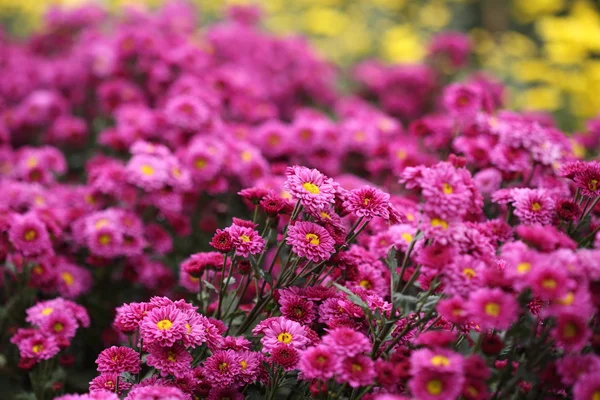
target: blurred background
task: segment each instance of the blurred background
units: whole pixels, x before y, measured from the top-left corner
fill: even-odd
[[[582,129],[584,119],[598,115],[600,107],[600,1],[596,0],[190,0],[198,5],[204,21],[210,21],[220,17],[228,5],[254,3],[264,10],[263,26],[267,29],[281,35],[300,33],[306,36],[324,57],[342,67],[364,59],[376,57],[389,63],[418,63],[426,55],[428,39],[438,32],[455,31],[468,33],[473,45],[472,67],[485,69],[504,81],[509,86],[509,106],[516,109],[552,112],[562,128],[569,130]],[[6,31],[17,36],[24,35],[33,29],[43,29],[43,14],[52,6],[74,7],[87,0],[0,0],[0,20]],[[116,14],[123,7],[157,7],[161,0],[98,0]]]

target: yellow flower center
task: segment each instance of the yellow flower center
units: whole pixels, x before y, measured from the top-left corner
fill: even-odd
[[[530,263],[526,262],[522,262],[517,265],[517,272],[521,274],[523,274],[527,273],[531,270],[532,266]]]
[[[33,168],[37,166],[38,165],[38,161],[37,158],[33,157],[29,157],[26,162],[26,166],[29,168]]]
[[[224,362],[222,362],[218,365],[218,369],[223,372],[227,370],[228,368],[228,363]]]
[[[284,344],[289,344],[292,340],[292,336],[290,333],[286,332],[283,332],[279,334],[277,338],[279,342],[286,343]]]
[[[32,346],[32,351],[37,354],[38,353],[42,351],[43,351],[44,347],[42,344],[36,344]]]
[[[448,223],[444,220],[436,218],[433,218],[430,223],[432,227],[440,227],[445,230],[446,229],[448,228]]]
[[[467,388],[467,392],[473,397],[477,397],[479,393],[477,389],[473,386],[468,386]]]
[[[31,229],[29,230],[27,230],[24,234],[24,239],[27,241],[31,241],[35,240],[37,236],[37,232],[35,230]]]
[[[598,180],[594,179],[593,179],[588,182],[588,189],[591,191],[596,191],[598,188]]]
[[[69,286],[71,286],[74,282],[74,278],[72,274],[68,272],[63,272],[61,275],[62,278],[65,283]]]
[[[164,331],[164,330],[168,330],[172,327],[173,323],[169,320],[165,319],[157,322],[156,325],[157,326],[159,330]]]
[[[99,229],[103,227],[108,226],[110,222],[109,220],[105,218],[100,218],[102,219],[98,219],[94,224],[95,229]]]
[[[202,169],[206,167],[207,163],[207,161],[203,158],[197,158],[196,160],[195,158],[194,166],[198,169]]]
[[[396,157],[401,160],[404,160],[406,158],[407,154],[407,152],[406,151],[401,149],[396,152]]]
[[[414,236],[409,233],[406,232],[402,234],[401,237],[408,243],[412,242]]]
[[[592,396],[592,400],[600,400],[600,391],[595,391]]]
[[[542,282],[542,287],[546,289],[555,289],[557,286],[557,282],[553,279],[544,279]]]
[[[368,204],[373,200],[369,197],[365,197],[363,201],[363,205],[366,206],[370,205]]]
[[[321,217],[327,219],[331,219],[331,216],[327,213],[323,211],[320,214]]]
[[[185,326],[188,334],[191,333],[192,329],[191,325],[188,323],[186,323]]]
[[[562,298],[558,300],[559,304],[567,306],[571,305],[574,301],[575,297],[573,292],[569,292]]]
[[[37,275],[41,275],[44,271],[43,267],[41,265],[37,264],[32,268],[32,272]]]
[[[566,338],[572,338],[576,336],[577,334],[577,330],[576,326],[572,323],[567,323],[564,328],[563,331],[563,336]]]
[[[361,280],[358,285],[366,289],[371,289],[372,287],[372,285],[370,281],[366,280]]]
[[[306,182],[301,186],[308,192],[312,194],[319,194],[320,192],[320,190],[318,186],[310,182]]]
[[[168,353],[168,360],[172,362],[175,362],[176,361],[176,357],[174,352],[170,351]]]
[[[353,363],[351,367],[352,371],[355,372],[360,372],[364,369],[363,368],[360,364],[354,363]]]
[[[498,316],[500,312],[500,305],[492,302],[493,303],[487,303],[485,306],[485,313],[493,317],[498,317]]]
[[[103,234],[99,236],[98,241],[101,245],[107,245],[111,243],[112,239],[110,235],[108,234]]]
[[[414,221],[415,218],[413,214],[412,213],[408,213],[407,212],[406,217],[409,221]]]
[[[243,242],[250,242],[250,238],[249,236],[244,234],[245,235],[241,235],[240,238]]]
[[[532,211],[536,212],[540,211],[542,207],[541,207],[540,203],[536,202],[534,202],[531,207]]]
[[[143,172],[141,173],[147,176],[151,176],[155,173],[155,169],[151,166],[147,164],[145,164],[140,167],[140,171]]]
[[[175,167],[172,170],[172,172],[173,176],[177,178],[181,177],[181,170],[179,168]]]
[[[277,146],[281,141],[281,137],[276,134],[271,134],[267,139],[267,143],[272,146]]]
[[[240,364],[242,368],[242,370],[245,370],[246,369],[248,365],[246,361],[242,360],[240,363]]]
[[[446,357],[442,355],[435,355],[431,360],[431,364],[437,367],[441,366],[446,367],[450,365],[450,360]]]
[[[426,387],[427,392],[432,395],[438,395],[442,392],[443,388],[442,382],[438,379],[434,379],[427,382]]]
[[[241,158],[244,162],[248,162],[252,160],[252,154],[250,151],[246,150],[241,153]]]
[[[44,308],[41,312],[41,313],[43,316],[47,316],[51,314],[54,310],[53,308],[47,307],[49,308]]]
[[[58,322],[53,325],[53,330],[56,332],[60,332],[64,329],[64,325],[62,323]]]
[[[307,235],[306,233],[306,239],[308,240],[310,244],[314,246],[318,246],[320,244],[320,240],[318,236],[317,235],[312,233],[308,233]]]
[[[470,268],[466,268],[463,270],[463,274],[469,279],[471,279],[477,276],[476,272],[474,269]]]
[[[354,136],[355,140],[359,142],[363,142],[366,138],[366,134],[362,131],[357,131]]]
[[[450,184],[446,183],[444,183],[442,188],[444,193],[444,194],[448,195],[453,193],[453,188]]]

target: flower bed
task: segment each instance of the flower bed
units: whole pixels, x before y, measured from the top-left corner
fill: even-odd
[[[503,84],[478,73],[447,83],[448,67],[458,72],[468,63],[469,41],[458,33],[439,36],[430,44],[427,64],[397,67],[366,60],[347,73],[321,60],[301,38],[276,38],[258,28],[255,8],[233,7],[227,20],[199,29],[193,9],[174,2],[154,13],[130,10],[118,20],[91,6],[50,14],[46,29],[24,40],[0,39],[0,172],[3,195],[0,199],[1,304],[0,383],[9,398],[30,399],[327,399],[600,399],[599,329],[596,317],[600,276],[600,163],[582,157],[597,154],[600,135],[597,119],[588,122],[588,132],[573,137],[561,132],[547,115],[518,113],[503,109]]]

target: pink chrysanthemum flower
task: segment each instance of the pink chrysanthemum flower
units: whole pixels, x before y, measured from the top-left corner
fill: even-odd
[[[115,392],[118,379],[118,393],[121,394],[127,391],[131,387],[131,383],[121,378],[118,373],[102,373],[93,379],[90,383],[89,387],[91,394],[96,393],[100,391],[106,391]]]
[[[311,380],[312,379],[317,379],[325,381],[333,377],[336,372],[337,366],[340,360],[338,355],[330,351],[328,347],[324,345],[321,345],[309,348],[301,353],[300,361],[297,368],[301,371],[301,379]]]
[[[286,371],[295,370],[300,359],[300,353],[292,346],[281,343],[273,348],[271,351],[271,361],[276,364],[282,366]]]
[[[279,290],[279,302],[281,314],[288,319],[304,324],[310,324],[315,318],[314,303],[311,301],[297,295],[288,290]]]
[[[582,171],[575,174],[573,179],[584,196],[595,198],[600,196],[600,162],[596,161],[586,162],[583,166]]]
[[[162,347],[159,345],[153,345],[148,347],[148,355],[146,361],[147,365],[155,368],[161,372],[161,376],[165,377],[169,375],[173,375],[177,378],[183,377],[190,369],[193,358],[182,344],[176,344],[170,347]]]
[[[128,347],[122,347],[113,346],[106,349],[101,352],[96,360],[96,364],[98,364],[97,371],[104,373],[115,373],[119,374],[125,372],[129,372],[135,374],[140,371],[140,362],[141,362],[139,354],[133,349]]]
[[[208,327],[207,325],[207,321],[199,314],[194,310],[182,310],[186,320],[185,327],[185,332],[183,336],[183,344],[187,347],[194,347],[198,346],[202,344],[206,341]]]
[[[340,383],[348,383],[351,387],[356,388],[372,384],[376,374],[374,367],[374,363],[369,356],[363,355],[355,355],[343,359],[337,366],[337,381]]]
[[[166,400],[164,399],[173,400],[189,400],[189,395],[185,393],[179,388],[172,386],[166,386],[158,384],[154,385],[137,387],[131,390],[125,399],[126,400]]]
[[[159,190],[165,186],[169,178],[169,168],[164,158],[146,154],[139,154],[133,156],[126,166],[127,178],[129,182],[147,191]]]
[[[168,122],[173,126],[183,130],[192,132],[197,131],[202,128],[202,126],[210,121],[211,117],[211,112],[207,106],[202,100],[195,96],[185,95],[177,95],[168,100],[165,106],[165,115]]]
[[[299,200],[302,205],[313,212],[318,212],[327,208],[334,203],[335,195],[335,188],[332,180],[321,173],[317,170],[299,166],[288,167],[286,171],[287,179],[284,184],[284,189],[291,194],[293,198]]]
[[[287,244],[292,245],[292,251],[300,257],[304,257],[314,262],[319,262],[328,260],[335,251],[335,242],[327,230],[321,226],[311,222],[302,221],[288,227],[288,236],[286,240]]]
[[[553,329],[552,334],[558,345],[568,351],[579,351],[586,343],[591,335],[591,333],[587,326],[587,318],[577,313],[567,312],[563,312],[558,315],[557,320],[557,324]]]
[[[547,265],[539,265],[532,269],[531,273],[527,274],[526,278],[533,291],[534,294],[545,300],[552,300],[561,298],[569,291],[569,284],[568,273],[561,267],[545,264]]]
[[[242,369],[241,360],[238,354],[230,349],[225,351],[217,351],[203,362],[204,370],[207,381],[216,387],[226,388],[234,385],[237,381]]]
[[[420,400],[430,400],[453,399],[457,399],[461,392],[464,381],[464,376],[460,374],[451,374],[427,371],[423,370],[411,378],[408,383],[410,390],[414,397]]]
[[[75,336],[78,325],[76,320],[68,310],[57,309],[42,320],[39,325],[42,332],[47,335],[53,335],[61,339],[70,340]]]
[[[14,215],[10,224],[10,228],[8,231],[8,237],[11,244],[25,256],[32,256],[52,253],[52,244],[46,227],[42,221],[33,213],[21,215]]]
[[[255,229],[248,227],[244,227],[234,224],[224,230],[229,234],[237,255],[244,257],[247,257],[252,254],[253,255],[263,252],[266,244],[265,240],[260,235]]]
[[[36,333],[19,342],[17,344],[21,357],[32,359],[38,361],[50,359],[60,352],[59,344],[55,336],[45,336],[40,333]]]
[[[419,374],[423,370],[440,373],[462,374],[463,370],[463,357],[457,353],[443,349],[434,350],[425,348],[414,351],[411,355],[411,373],[415,375]]]
[[[578,379],[573,388],[573,400],[595,400],[600,398],[600,370],[595,370],[595,371],[584,374]]]
[[[56,267],[57,279],[56,281],[57,289],[60,295],[67,298],[75,298],[88,291],[92,285],[92,277],[90,272],[86,269],[71,263],[65,259],[60,258]]]
[[[222,254],[218,252],[204,252],[202,253],[197,253],[192,255],[182,262],[181,267],[182,271],[187,273],[194,277],[200,277],[204,273],[205,269],[210,268],[216,270],[222,268],[224,259]]]
[[[238,354],[241,370],[238,379],[241,383],[250,384],[258,380],[260,376],[264,373],[263,360],[264,362],[264,355],[260,353],[247,350],[236,353]]]
[[[353,329],[345,327],[342,327],[331,330],[328,334],[323,337],[323,344],[327,346],[331,351],[343,356],[351,357],[371,350],[372,345],[368,338],[363,334]]]
[[[530,189],[520,188],[511,190],[511,194],[513,199],[513,204],[515,208],[514,214],[519,217],[520,221],[524,224],[530,225],[537,224],[547,225],[551,224],[555,209],[554,205],[554,201],[544,189]]]
[[[148,303],[131,303],[127,304],[124,304],[116,309],[116,315],[114,325],[115,327],[125,333],[131,333],[137,330],[141,321],[153,307]]]
[[[244,400],[245,398],[244,394],[240,393],[238,389],[232,387],[228,388],[211,388],[205,400]]]
[[[155,308],[146,315],[139,325],[140,333],[145,345],[150,345],[156,343],[166,347],[172,346],[177,341],[184,337],[186,330],[186,320],[183,313],[174,304],[161,307]]]
[[[363,217],[367,220],[370,220],[375,217],[380,217],[386,220],[389,219],[389,212],[388,207],[390,199],[390,195],[378,189],[368,186],[367,186],[350,191],[348,198],[344,201],[343,206],[347,211],[359,217]]]
[[[561,382],[565,385],[573,385],[581,376],[594,371],[600,371],[600,358],[594,354],[586,354],[584,355],[574,354],[572,355],[567,355],[556,361],[556,369],[561,378]]]
[[[290,345],[300,350],[304,349],[310,342],[309,338],[307,336],[307,332],[304,327],[297,322],[288,319],[284,317],[276,317],[265,321],[257,326],[253,331],[254,334],[262,334],[264,335],[261,341],[264,352],[270,352],[272,348],[281,343]]]
[[[469,298],[467,308],[471,319],[483,329],[507,329],[511,324],[517,320],[518,316],[519,307],[514,296],[504,292],[500,289],[494,289],[482,288],[472,293]]]
[[[419,181],[425,201],[424,208],[425,212],[430,214],[439,216],[443,219],[448,219],[453,216],[463,216],[469,211],[476,211],[469,208],[474,208],[474,203],[479,201],[476,197],[478,193],[468,171],[464,169],[458,169],[446,162],[442,162],[432,167],[423,169]]]
[[[447,86],[444,90],[443,97],[443,103],[445,108],[452,114],[464,116],[472,116],[482,109],[483,105],[483,94],[479,86],[472,84],[455,83]]]

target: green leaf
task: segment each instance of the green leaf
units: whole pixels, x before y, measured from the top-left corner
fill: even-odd
[[[203,280],[204,285],[208,288],[216,292],[217,293],[219,292],[217,288],[213,285],[207,281],[205,280]]]

